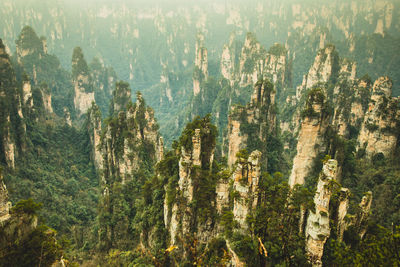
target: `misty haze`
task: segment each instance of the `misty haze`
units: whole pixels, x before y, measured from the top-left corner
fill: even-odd
[[[306,0],[197,0],[3,0],[0,6],[0,266],[237,266],[396,266],[400,264],[400,0],[338,0],[328,1]]]

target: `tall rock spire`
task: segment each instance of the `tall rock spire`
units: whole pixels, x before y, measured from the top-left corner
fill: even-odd
[[[74,100],[74,106],[77,111],[78,115],[84,114],[91,106],[93,101],[95,101],[93,86],[89,73],[89,69],[81,48],[80,47],[76,47],[73,52],[72,59],[72,78],[74,86],[74,93],[75,91]]]

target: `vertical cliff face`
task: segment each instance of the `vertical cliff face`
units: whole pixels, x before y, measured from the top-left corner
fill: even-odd
[[[359,146],[358,149],[364,149],[367,157],[370,158],[374,155],[380,153],[386,156],[392,155],[396,146],[399,132],[398,133],[399,126],[400,112],[398,108],[400,101],[398,98],[391,97],[392,81],[387,77],[381,77],[375,81],[372,92],[371,98],[368,106],[368,110],[364,118],[358,139]]]
[[[355,131],[355,129],[360,129],[364,118],[364,116],[367,111],[371,88],[369,82],[362,80],[350,80],[346,77],[340,77],[338,82],[333,90],[333,98],[334,112],[332,120],[332,124],[339,135],[346,138],[350,138],[350,133]]]
[[[239,81],[240,86],[244,87],[250,85],[252,85],[256,83],[260,75],[262,75],[263,69],[263,62],[266,57],[266,51],[256,39],[255,35],[251,33],[247,33],[245,41],[241,53],[239,61]]]
[[[216,224],[217,215],[216,208],[216,191],[214,183],[215,175],[213,168],[216,132],[216,128],[210,122],[210,117],[198,118],[188,124],[182,134],[175,152],[179,160],[177,160],[177,178],[171,178],[177,181],[167,186],[164,207],[164,222],[169,234],[170,245],[176,245],[182,249],[181,252],[186,255],[192,254],[187,247],[192,239],[204,244],[214,237],[217,229]]]
[[[253,145],[258,142],[265,142],[268,134],[274,134],[276,129],[276,121],[275,92],[273,84],[267,80],[259,80],[256,84],[249,104],[244,107],[240,106],[234,106],[232,109],[228,118],[228,164],[231,168],[236,160],[236,154],[242,149],[247,148],[250,152],[258,148]],[[250,139],[253,143],[249,144]]]
[[[337,228],[337,237],[340,242],[343,238],[344,231],[347,229],[348,223],[346,219],[347,212],[349,207],[349,201],[351,193],[350,192],[347,188],[341,188],[340,192],[339,193],[339,203],[337,211],[337,218],[336,222]]]
[[[105,131],[102,135],[100,142],[103,161],[103,182],[110,183],[110,179],[118,178],[120,182],[124,183],[132,179],[132,172],[136,171],[145,166],[147,168],[156,162],[157,158],[157,153],[161,150],[160,145],[160,140],[158,130],[158,126],[155,120],[153,110],[145,104],[145,102],[140,92],[137,96],[137,100],[134,105],[130,100],[130,88],[128,87],[121,91],[127,93],[124,95],[114,93],[113,102],[117,108],[122,108],[122,103],[117,99],[123,99],[127,100],[126,112],[122,110],[116,113],[118,109],[114,110],[114,114],[112,118],[105,127]],[[147,159],[151,161],[146,163],[146,161],[141,154],[146,147]]]
[[[103,157],[102,157],[100,144],[101,138],[101,129],[102,131],[101,122],[101,113],[99,107],[94,103],[92,103],[92,105],[88,112],[88,131],[92,147],[92,157],[95,164],[97,170],[101,170],[103,167]]]
[[[111,117],[106,119],[102,131],[101,129],[99,109],[93,106],[89,114],[89,133],[93,147],[93,158],[99,170],[101,190],[99,217],[99,247],[103,249],[119,248],[125,249],[133,244],[135,238],[141,238],[138,233],[132,231],[131,224],[136,215],[132,215],[136,201],[139,201],[142,188],[148,176],[153,173],[154,167],[160,155],[162,142],[158,132],[158,126],[155,120],[153,110],[147,106],[141,94],[137,93],[137,99],[134,104],[130,99],[130,87],[114,94],[114,98],[112,102],[122,104],[118,99],[129,99],[125,107],[117,105]]]
[[[296,95],[297,99],[300,99],[304,92],[306,90],[311,88],[319,83],[325,83],[329,81],[333,77],[337,76],[339,69],[339,60],[338,55],[333,45],[329,45],[319,51],[315,59],[313,64],[306,75],[303,77],[303,81],[301,85],[297,87],[296,91]]]
[[[292,171],[289,180],[289,184],[292,189],[297,184],[303,185],[306,177],[310,174],[310,172],[313,166],[313,162],[317,155],[325,151],[327,146],[325,136],[329,122],[329,117],[326,110],[327,103],[325,94],[322,89],[313,89],[309,94],[307,99],[306,106],[302,113],[303,119],[299,134],[297,146],[297,153],[293,161]]]
[[[24,104],[31,108],[33,107],[32,90],[31,82],[27,79],[28,80],[23,81],[23,104]]]
[[[355,221],[353,222],[360,237],[361,238],[363,238],[367,230],[368,226],[368,219],[370,215],[371,208],[372,202],[372,192],[368,191],[363,197],[359,205],[360,209],[358,213],[357,213],[355,217]]]
[[[110,115],[115,115],[119,113],[121,111],[126,111],[128,103],[131,101],[131,90],[128,83],[124,82],[117,82],[113,93],[113,97],[111,102],[111,106]]]
[[[1,223],[9,219],[10,215],[9,214],[10,203],[8,200],[8,192],[3,180],[2,174],[0,172],[0,223]]]
[[[233,215],[234,219],[238,222],[242,231],[244,231],[248,228],[247,226],[246,219],[249,213],[257,207],[258,197],[258,185],[261,174],[261,152],[256,150],[251,153],[248,159],[240,159],[238,163],[237,167],[232,176],[233,184],[233,189],[237,193],[234,199],[233,211]]]
[[[198,34],[196,43],[195,52],[195,64],[193,76],[193,92],[194,96],[198,95],[200,92],[200,85],[202,81],[207,80],[208,76],[208,55],[207,48],[204,47],[204,35],[200,34]]]
[[[76,47],[73,52],[72,59],[72,76],[74,88],[74,106],[77,111],[78,115],[84,114],[91,106],[93,101],[95,101],[93,86],[90,76],[88,66],[84,58],[83,53],[80,47]]]
[[[330,229],[329,206],[333,188],[331,184],[336,179],[337,165],[337,160],[329,160],[324,165],[318,181],[315,197],[314,196],[315,212],[310,210],[305,231],[306,245],[306,250],[308,254],[310,262],[315,266],[322,266],[322,262],[321,260],[323,255],[324,245],[330,235],[331,227]]]
[[[42,96],[44,108],[46,112],[51,113],[53,113],[52,100],[51,91],[49,87],[45,84],[44,83],[41,87]]]
[[[2,111],[0,115],[0,162],[5,163],[9,168],[14,168],[17,155],[22,144],[22,140],[25,133],[25,125],[23,121],[22,104],[22,98],[17,87],[17,83],[15,73],[11,63],[9,55],[6,52],[2,41],[0,38],[0,103]]]
[[[16,40],[16,45],[17,59],[20,64],[23,64],[25,58],[32,57],[36,59],[39,59],[44,56],[47,52],[46,40],[43,38],[39,38],[31,27],[25,26],[22,30],[17,41]]]

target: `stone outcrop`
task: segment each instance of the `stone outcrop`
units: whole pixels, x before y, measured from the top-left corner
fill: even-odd
[[[250,134],[255,134],[250,138],[257,138],[262,142],[266,142],[266,134],[275,132],[276,128],[275,91],[272,83],[267,80],[260,80],[255,84],[253,93],[251,96],[251,102],[244,107],[242,106],[233,106],[228,119],[228,134],[227,138],[229,142],[228,149],[228,166],[232,167],[236,161],[236,154],[242,149],[247,148],[247,142]],[[250,133],[246,128],[250,125],[255,126],[256,130]]]
[[[358,138],[358,144],[359,142],[358,150],[365,149],[365,155],[369,158],[376,154],[381,153],[386,156],[391,156],[394,152],[397,142],[399,134],[400,118],[400,111],[398,108],[400,102],[400,98],[391,97],[392,89],[392,81],[387,77],[381,77],[374,82],[372,93],[368,107],[368,111],[365,115]]]
[[[23,136],[15,136],[19,133],[25,133],[26,126],[23,121],[22,104],[22,98],[17,87],[16,77],[9,55],[6,53],[4,45],[0,38],[0,104],[2,111],[0,114],[0,137],[2,140],[0,150],[2,160],[8,167],[13,168],[15,167],[15,162],[19,149],[15,140],[19,139],[23,141]]]
[[[113,95],[112,102],[111,101],[112,108],[111,113],[113,114],[117,114],[121,111],[126,111],[128,103],[131,101],[131,90],[128,83],[124,82],[117,82],[116,85]]]
[[[313,166],[313,161],[318,155],[326,150],[326,145],[325,135],[329,122],[329,116],[325,113],[326,97],[324,93],[321,89],[318,89],[310,92],[305,109],[303,112],[304,116],[301,126],[298,139],[297,148],[297,153],[293,161],[293,165],[289,181],[290,188],[292,188],[297,184],[303,185],[306,178],[309,174]]]
[[[360,209],[358,213],[356,215],[354,224],[356,228],[361,239],[363,238],[367,230],[368,224],[368,219],[370,215],[371,208],[372,202],[372,192],[368,191],[363,197],[359,205]]]
[[[336,223],[337,229],[337,236],[338,240],[342,240],[343,238],[344,231],[346,230],[348,226],[348,222],[346,218],[347,213],[349,206],[350,191],[346,188],[341,188],[340,192],[339,193],[339,203],[337,211],[337,219]]]
[[[233,180],[233,190],[237,192],[236,196],[234,200],[233,211],[234,220],[238,222],[242,231],[244,231],[248,228],[246,221],[248,214],[256,208],[258,199],[258,185],[261,174],[261,152],[256,150],[251,153],[248,159],[240,159],[236,169],[233,174],[231,179]]]
[[[49,113],[53,113],[52,102],[51,92],[48,86],[47,85],[43,85],[41,89],[43,102],[44,107],[45,111]]]
[[[8,115],[6,119],[6,125],[4,129],[3,127],[4,133],[3,143],[4,149],[4,153],[7,166],[11,168],[15,168],[16,152],[16,146],[12,136],[10,128],[11,126],[10,116]]]
[[[103,163],[98,162],[98,166],[103,166],[102,179],[106,185],[114,181],[110,180],[113,177],[118,177],[123,184],[132,178],[132,172],[139,170],[144,165],[144,160],[140,155],[140,147],[147,146],[146,153],[148,153],[148,159],[155,162],[157,159],[157,151],[160,151],[160,140],[158,130],[158,126],[154,117],[154,111],[146,105],[142,95],[138,93],[135,105],[129,100],[126,111],[121,111],[118,113],[114,113],[112,120],[105,127],[104,133],[100,139],[100,144],[101,156],[96,156],[95,159],[103,158]],[[98,119],[95,119],[96,130],[98,135],[101,126]],[[95,140],[94,134],[92,139]],[[97,118],[99,116],[93,115]]]
[[[84,58],[81,48],[77,47],[74,50],[72,58],[72,77],[74,89],[74,106],[77,111],[78,115],[84,114],[91,106],[93,101],[95,101],[95,97],[91,78],[89,74],[89,70],[85,59]]]
[[[331,45],[327,45],[325,48],[320,50],[317,55],[312,66],[306,75],[304,75],[302,84],[296,88],[296,96],[299,101],[304,91],[313,87],[319,83],[324,83],[328,82],[331,78],[336,76],[338,71],[339,61],[338,55],[335,49],[335,46]]]
[[[64,107],[63,112],[64,110],[64,118],[67,125],[72,126],[71,116],[70,112],[67,107]]]
[[[10,217],[9,211],[11,204],[8,200],[8,192],[6,186],[3,181],[3,178],[1,172],[0,173],[0,224],[9,219]]]
[[[363,119],[368,107],[367,104],[369,98],[370,86],[365,80],[350,80],[346,77],[341,77],[335,87],[334,86],[333,95],[334,113],[333,115],[332,124],[339,135],[343,137],[348,138],[350,134],[351,128],[360,130]]]
[[[180,147],[179,176],[176,198],[179,198],[179,202],[172,203],[171,214],[168,213],[168,206],[163,207],[167,213],[164,213],[164,220],[169,231],[170,235],[171,244],[177,244],[177,240],[183,238],[187,235],[192,235],[198,233],[194,236],[203,242],[207,242],[213,235],[212,221],[209,217],[206,222],[194,224],[194,221],[196,216],[190,205],[192,203],[194,195],[194,179],[202,179],[200,170],[207,168],[211,168],[214,155],[214,148],[208,149],[209,153],[204,153],[204,146],[202,152],[201,135],[201,130],[205,136],[210,129],[195,129],[192,139],[192,145],[191,149],[186,149],[182,146]],[[207,166],[202,166],[206,163]]]
[[[44,38],[40,39],[32,28],[26,25],[22,30],[16,43],[16,49],[17,59],[18,63],[22,64],[25,57],[29,56],[33,56],[38,59],[44,56],[47,52],[46,40]]]
[[[31,84],[29,80],[23,82],[23,104],[24,104],[31,108],[33,107],[32,90]]]
[[[200,34],[198,34],[196,43],[195,52],[195,67],[193,75],[193,92],[194,96],[198,95],[199,94],[201,89],[200,86],[201,82],[208,79],[208,55],[207,48],[204,47],[204,35]]]
[[[100,145],[101,141],[101,129],[102,131],[101,122],[101,113],[99,107],[93,102],[91,107],[88,112],[88,131],[92,147],[92,157],[95,164],[97,170],[101,170],[103,167],[103,158],[101,153],[101,149]]]
[[[337,168],[337,160],[328,160],[324,165],[321,173],[319,177],[316,193],[314,197],[315,211],[309,211],[309,214],[305,231],[306,247],[306,251],[313,266],[322,266],[322,260],[324,245],[330,235],[331,227],[330,229],[329,206],[333,188],[331,184],[335,179]]]

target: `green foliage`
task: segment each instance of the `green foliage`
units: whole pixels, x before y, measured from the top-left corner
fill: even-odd
[[[33,28],[29,26],[24,26],[16,42],[17,46],[21,49],[31,49],[36,53],[43,53],[43,47],[42,42],[37,35]]]
[[[18,159],[14,172],[5,174],[4,179],[7,185],[11,201],[15,203],[22,199],[29,199],[19,202],[12,210],[16,212],[24,211],[30,213],[38,212],[38,215],[46,219],[47,224],[62,234],[68,234],[73,240],[73,245],[79,247],[84,245],[73,238],[73,227],[78,225],[89,230],[96,215],[98,180],[93,165],[90,161],[90,142],[85,130],[80,131],[65,125],[64,123],[33,123],[27,120],[27,134],[29,142],[23,157]],[[42,209],[37,212],[38,206],[28,198],[34,199],[43,203]],[[84,235],[86,240],[90,244],[90,231],[86,230]]]
[[[22,214],[24,213],[30,215],[36,215],[37,213],[41,208],[43,204],[41,203],[35,203],[32,198],[30,198],[26,200],[20,200],[16,205],[12,207],[11,212],[11,213]]]
[[[60,259],[63,253],[61,245],[56,241],[56,232],[44,225],[40,225],[35,229],[20,243],[9,244],[6,249],[6,254],[0,257],[0,266],[51,266],[55,261]]]
[[[202,118],[198,116],[191,122],[187,124],[181,135],[179,139],[179,145],[184,147],[187,152],[193,148],[192,138],[195,134],[195,129],[200,129],[201,147],[202,154],[201,155],[202,168],[206,169],[210,166],[208,161],[214,148],[216,143],[217,129],[211,122],[211,115],[209,114]]]
[[[317,118],[324,115],[327,111],[327,106],[325,94],[324,95],[323,89],[316,87],[314,87],[314,88],[309,91],[308,91],[306,99],[305,108],[301,113],[301,117],[304,119],[306,117],[314,118],[317,117]],[[316,105],[314,104],[321,105],[321,112],[318,112],[314,110],[313,105]]]
[[[115,116],[118,112],[127,110],[127,106],[130,101],[131,103],[131,89],[129,83],[122,81],[118,81],[115,86],[115,90],[113,92],[113,96],[112,101],[110,107],[110,114]],[[117,111],[113,109],[118,108]]]
[[[295,187],[293,191],[290,190],[285,178],[279,172],[273,175],[263,174],[260,181],[260,193],[259,204],[255,212],[254,219],[254,232],[256,236],[260,237],[268,252],[268,258],[260,257],[261,264],[267,262],[273,265],[280,264],[298,266],[302,266],[306,265],[306,258],[304,248],[305,245],[303,236],[299,235],[298,227],[300,208],[303,204],[305,208],[310,208],[313,204],[312,198],[314,194],[303,187]]]
[[[232,248],[241,260],[245,262],[248,266],[255,266],[259,265],[257,254],[258,254],[257,245],[257,241],[256,241],[249,236],[247,235],[240,234],[239,232],[235,232],[230,240],[230,245],[231,243]]]
[[[400,233],[399,235],[400,228],[398,227],[393,231],[389,231],[388,229],[378,226],[371,226],[369,231],[373,233],[367,235],[363,240],[357,239],[350,247],[344,243],[337,240],[331,239],[327,242],[323,260],[326,264],[326,266],[396,266],[400,264],[400,258],[399,254],[400,244]]]
[[[72,58],[72,75],[73,79],[77,79],[78,75],[89,76],[89,68],[85,59],[83,53],[82,49],[79,47],[75,47],[73,51]]]
[[[268,53],[278,56],[285,56],[287,52],[287,51],[284,45],[280,44],[275,44],[269,49]]]

